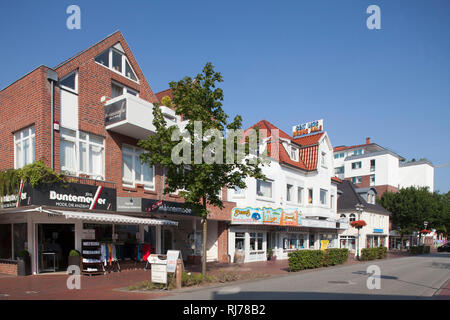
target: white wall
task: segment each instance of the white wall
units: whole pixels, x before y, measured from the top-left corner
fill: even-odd
[[[399,183],[401,188],[404,188],[412,186],[421,187],[428,187],[431,192],[435,191],[434,190],[434,168],[430,164],[426,163],[421,163],[423,164],[404,166],[399,168]]]

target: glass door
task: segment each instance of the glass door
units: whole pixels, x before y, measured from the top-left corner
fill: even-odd
[[[37,255],[38,273],[62,271],[66,270],[68,266],[68,259],[70,251],[75,248],[75,224],[37,224]]]

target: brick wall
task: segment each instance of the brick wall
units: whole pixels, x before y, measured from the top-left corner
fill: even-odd
[[[118,31],[105,39],[67,60],[55,68],[59,79],[78,69],[78,80],[79,130],[85,131],[105,137],[105,180],[115,183],[118,197],[140,197],[154,199],[161,199],[163,192],[163,184],[162,167],[156,166],[155,170],[155,191],[145,190],[142,184],[132,188],[122,186],[122,144],[137,145],[136,139],[116,133],[107,131],[104,124],[104,104],[100,101],[102,96],[111,96],[111,84],[113,80],[139,92],[139,97],[151,103],[158,101],[121,33]],[[0,119],[8,119],[8,121],[0,121],[0,169],[14,168],[14,156],[13,133],[18,130],[34,124],[36,137],[35,148],[36,160],[43,160],[46,165],[50,167],[50,147],[51,131],[50,107],[51,85],[47,78],[48,67],[41,66],[0,92]],[[95,57],[118,42],[121,44],[129,61],[139,80],[139,84],[95,62]],[[210,207],[211,212],[210,217],[216,220],[230,220],[233,203],[226,202],[223,210],[214,207]],[[56,171],[60,171],[60,132],[55,130],[55,156],[54,163]],[[61,96],[60,89],[56,85],[55,92],[55,121],[60,122],[60,102]],[[165,201],[184,202],[181,197],[174,195],[165,195]],[[226,200],[226,189],[223,189],[223,199]]]
[[[229,263],[230,261],[228,254],[228,226],[226,222],[220,221],[218,223],[218,262],[221,263]]]
[[[6,274],[13,275],[18,276],[17,263],[0,262],[0,274]]]

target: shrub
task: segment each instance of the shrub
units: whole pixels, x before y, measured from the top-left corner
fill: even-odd
[[[80,252],[76,250],[72,250],[69,252],[69,256],[73,257],[74,256],[80,256]]]
[[[348,257],[348,249],[328,249],[324,251],[320,250],[299,250],[292,252],[288,254],[289,260],[288,259],[289,267],[290,271],[295,271],[307,269],[318,268],[324,266],[335,265],[344,263]]]
[[[378,259],[382,259],[386,258],[387,254],[387,247],[378,247],[377,250],[378,248],[378,253],[377,257]]]
[[[30,256],[29,252],[27,250],[23,250],[18,253],[18,257],[23,258],[21,259],[27,258],[31,257]]]
[[[191,273],[183,272],[182,275],[182,286],[192,286],[201,284],[203,281],[203,275],[200,273]]]
[[[424,253],[430,253],[430,246],[425,246],[424,249]]]
[[[420,246],[411,246],[409,250],[410,253],[413,254],[419,254],[430,253],[430,246],[426,246],[422,245]]]
[[[349,250],[347,249],[337,249],[331,248],[333,249],[329,249],[325,250],[324,255],[324,266],[332,265],[336,265],[345,263],[347,261],[348,257]]]

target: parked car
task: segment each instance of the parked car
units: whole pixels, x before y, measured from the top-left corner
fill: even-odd
[[[446,243],[446,244],[439,246],[437,249],[438,252],[450,252],[450,243]]]

